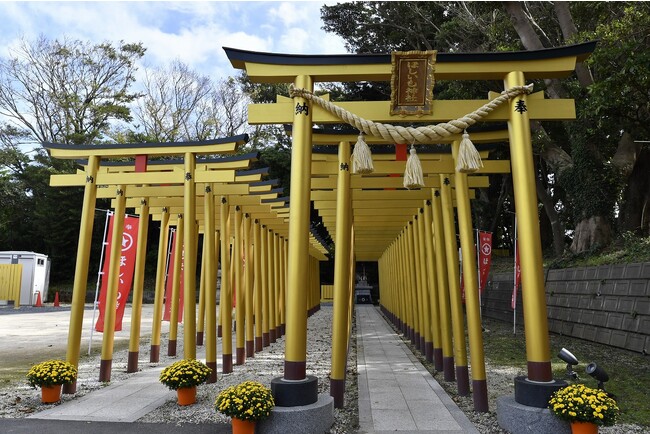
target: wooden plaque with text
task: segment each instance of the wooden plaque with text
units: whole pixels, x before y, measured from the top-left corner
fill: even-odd
[[[391,115],[423,115],[432,113],[432,107],[436,51],[410,51],[406,52],[393,52],[391,57],[392,67],[391,90]]]

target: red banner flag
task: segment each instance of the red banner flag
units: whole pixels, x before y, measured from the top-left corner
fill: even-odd
[[[514,286],[512,295],[511,300],[511,309],[515,310],[517,299],[517,291],[520,284],[520,276],[521,272],[520,267],[520,262],[518,245],[516,245],[515,250],[516,250],[515,261],[515,273]]]
[[[170,321],[171,315],[172,299],[174,276],[174,266],[176,242],[177,241],[176,232],[172,232],[172,243],[170,257],[168,263],[169,265],[165,291],[165,300],[163,318],[164,321]],[[183,293],[184,295],[184,248],[182,252],[181,264],[179,296],[179,302],[177,323],[181,323],[183,318],[184,300]]]
[[[126,216],[124,222],[124,226],[122,236],[122,249],[119,266],[120,268],[117,299],[116,306],[115,327],[115,331],[122,331],[122,321],[126,304],[132,285],[137,247],[138,229],[138,217]],[[110,215],[108,232],[104,258],[107,258],[104,262],[102,270],[102,278],[98,303],[99,309],[99,315],[95,327],[96,331],[103,332],[104,328],[104,321],[109,272],[110,268],[110,256],[114,219],[114,215]]]
[[[483,294],[488,278],[491,265],[492,241],[492,233],[488,232],[479,232],[479,243],[480,247],[479,252],[479,269],[480,289],[480,293]]]

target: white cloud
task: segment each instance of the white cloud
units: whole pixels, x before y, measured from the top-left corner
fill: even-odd
[[[15,46],[18,37],[24,35],[31,40],[42,34],[51,39],[66,37],[95,42],[111,41],[142,42],[147,49],[143,63],[150,66],[163,65],[177,59],[203,74],[235,74],[221,47],[225,46],[247,50],[302,54],[328,54],[345,52],[343,42],[337,35],[330,35],[321,30],[320,9],[322,2],[211,2],[0,2],[0,16],[4,17],[0,31],[0,55],[7,55],[7,47]]]

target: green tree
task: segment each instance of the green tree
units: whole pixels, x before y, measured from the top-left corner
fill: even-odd
[[[53,159],[41,148],[37,147],[32,160],[18,150],[19,143],[57,142],[67,144],[92,144],[104,141],[112,121],[131,121],[129,106],[139,94],[129,91],[135,80],[136,63],[144,54],[145,50],[141,44],[111,43],[91,44],[77,40],[51,40],[42,37],[32,42],[25,40],[6,58],[0,60],[0,113],[9,123],[3,127],[2,157],[0,172],[2,177],[3,201],[11,201],[1,223],[16,228],[2,248],[32,250],[48,254],[52,260],[52,280],[69,279],[73,276],[82,193],[80,189],[49,187],[50,174],[72,172],[75,168],[73,162]]]
[[[572,251],[580,252],[607,245],[611,239],[614,209],[619,208],[619,220],[628,222],[626,227],[647,228],[647,220],[641,221],[648,199],[648,183],[638,168],[649,166],[636,141],[647,136],[648,114],[648,36],[650,32],[648,4],[643,2],[608,3],[601,2],[354,2],[323,7],[321,11],[326,30],[337,33],[347,41],[349,49],[356,52],[388,52],[392,50],[411,50],[434,49],[446,52],[459,52],[540,49],[596,39],[602,41],[587,64],[578,64],[574,78],[563,80],[547,79],[535,85],[545,90],[548,98],[576,98],[578,111],[578,122],[533,122],[533,141],[537,170],[537,192],[544,211],[542,225],[551,229],[555,255],[561,255],[564,249],[566,227],[574,227]],[[436,84],[437,98],[478,97],[495,84],[459,82]],[[490,197],[485,203],[493,204],[496,198]],[[497,204],[504,202],[501,194]],[[626,214],[633,207],[635,212]]]

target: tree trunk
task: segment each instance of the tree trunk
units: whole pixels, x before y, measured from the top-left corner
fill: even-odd
[[[636,162],[628,180],[627,186],[624,191],[619,217],[619,223],[621,231],[632,231],[641,236],[646,236],[650,234],[650,178],[648,175],[650,172],[650,149],[642,149],[639,153]]]
[[[555,1],[553,4],[554,8],[563,36],[565,42],[569,41],[577,32],[577,28],[572,18],[569,7],[571,3],[563,1]],[[584,63],[581,62],[576,65],[576,73],[578,80],[582,87],[586,87],[593,84],[593,77],[590,70]]]
[[[492,233],[496,233],[498,222],[499,224],[499,218],[501,215],[505,199],[511,192],[511,188],[512,182],[509,174],[505,174],[502,179],[502,183],[498,200],[497,199],[497,204],[493,219],[490,226],[489,231]]]
[[[504,2],[504,6],[522,43],[527,50],[539,50],[545,48],[534,29],[524,11],[521,2]],[[564,93],[561,87],[560,82],[556,79],[545,79],[544,81],[547,87],[547,92],[551,98],[561,98]]]
[[[605,217],[599,216],[592,216],[581,221],[576,225],[571,251],[574,253],[581,253],[604,247],[610,244],[612,239],[612,232],[610,224]]]
[[[540,178],[536,176],[536,187],[537,195],[541,202],[542,202],[543,208],[549,220],[551,227],[553,242],[553,249],[554,255],[557,259],[562,256],[564,252],[564,245],[565,231],[559,215],[555,208],[555,203],[552,197],[548,193]]]
[[[513,25],[523,44],[527,50],[537,50],[545,48],[540,40],[523,10],[521,2],[504,2],[503,4],[512,21]]]

